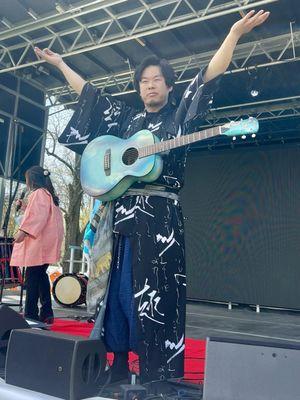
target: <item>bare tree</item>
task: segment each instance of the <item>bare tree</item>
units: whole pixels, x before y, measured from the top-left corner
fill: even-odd
[[[60,200],[60,206],[64,213],[65,225],[65,240],[64,245],[63,268],[65,273],[68,268],[68,261],[70,258],[70,245],[81,245],[84,227],[85,223],[81,221],[81,207],[84,206],[84,200],[83,193],[80,182],[80,156],[61,146],[58,142],[58,137],[66,124],[70,117],[70,113],[66,111],[55,113],[49,116],[48,131],[45,152],[46,150],[45,164],[51,172],[51,176]]]

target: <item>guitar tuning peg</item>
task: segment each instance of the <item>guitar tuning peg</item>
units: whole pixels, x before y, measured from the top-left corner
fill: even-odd
[[[242,137],[241,137],[243,140],[246,139],[246,135],[242,135]]]
[[[234,142],[236,140],[236,136],[233,136],[232,139]]]
[[[253,138],[257,137],[256,136],[256,134],[254,133],[250,136]]]

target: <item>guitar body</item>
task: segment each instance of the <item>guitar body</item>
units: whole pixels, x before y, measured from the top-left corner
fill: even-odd
[[[251,137],[255,137],[259,127],[258,121],[251,117],[246,120],[236,121],[232,121],[223,125],[166,140],[162,142],[148,130],[141,130],[128,139],[122,139],[109,135],[101,136],[95,139],[88,144],[83,153],[81,161],[81,169],[80,173],[82,188],[86,193],[103,201],[109,201],[121,197],[132,184],[137,181],[148,182],[152,182],[158,179],[162,171],[163,165],[162,157],[157,154],[218,135],[225,135],[233,138],[231,139],[236,141],[236,136],[241,136],[242,140],[246,138],[246,134],[251,134]]]
[[[141,130],[128,139],[121,139],[117,137],[109,135],[100,136],[88,144],[83,153],[81,161],[80,177],[83,190],[88,194],[103,201],[109,201],[121,197],[132,184],[137,181],[148,182],[153,182],[160,176],[163,166],[163,162],[162,157],[156,154],[141,158],[138,158],[140,148],[159,142],[159,139],[148,130]]]

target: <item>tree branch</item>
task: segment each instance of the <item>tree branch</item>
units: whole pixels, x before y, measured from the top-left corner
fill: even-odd
[[[74,169],[73,169],[72,165],[67,162],[62,158],[48,149],[49,148],[45,148],[47,155],[52,156],[61,162],[67,167],[69,168],[72,174],[74,173]]]

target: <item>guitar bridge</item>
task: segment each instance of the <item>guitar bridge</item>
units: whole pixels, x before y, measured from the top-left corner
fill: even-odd
[[[109,176],[111,173],[111,150],[109,149],[107,150],[106,151],[104,157],[104,171],[106,176]]]

